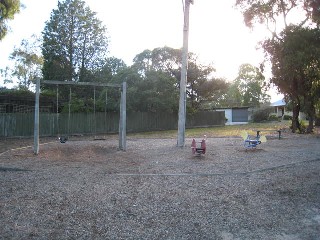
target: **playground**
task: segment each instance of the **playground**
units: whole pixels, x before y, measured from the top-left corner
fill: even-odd
[[[104,140],[80,139],[74,138],[62,144],[54,139],[40,139],[40,151],[38,155],[33,154],[32,142],[27,139],[18,140],[8,139],[0,144],[0,228],[1,238],[8,239],[247,239],[319,239],[320,225],[320,134],[310,135],[284,134],[281,140],[275,137],[253,149],[244,149],[242,137],[208,137],[206,143],[206,153],[200,156],[192,154],[191,147],[192,138],[186,138],[186,148],[176,148],[176,138],[142,138],[130,136],[127,139],[127,151],[118,151],[118,136],[111,136]]]

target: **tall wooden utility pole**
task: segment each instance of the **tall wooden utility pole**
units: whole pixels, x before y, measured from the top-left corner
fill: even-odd
[[[184,17],[183,38],[182,63],[181,70],[180,91],[179,110],[178,129],[178,133],[177,146],[180,147],[184,147],[185,143],[185,135],[186,113],[186,85],[187,79],[188,57],[188,44],[189,22],[189,13],[190,3],[194,4],[193,0],[185,0],[184,13]]]

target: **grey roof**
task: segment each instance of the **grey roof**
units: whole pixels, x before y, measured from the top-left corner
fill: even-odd
[[[282,100],[279,100],[275,102],[271,103],[270,107],[271,106],[285,106],[286,105],[286,101],[285,103],[284,99],[280,99]]]

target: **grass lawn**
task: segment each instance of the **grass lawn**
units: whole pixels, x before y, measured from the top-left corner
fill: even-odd
[[[255,135],[257,130],[261,129],[266,130],[276,130],[285,128],[289,128],[291,121],[283,121],[279,122],[275,121],[274,122],[254,123],[250,123],[241,125],[223,126],[212,127],[206,128],[202,128],[186,129],[186,136],[191,138],[196,137],[203,137],[203,135],[207,135],[207,137],[221,137],[236,136],[240,136],[241,131],[245,130],[251,135]],[[127,135],[129,136],[146,138],[150,137],[151,138],[177,138],[177,130],[171,130],[169,131],[159,131],[140,133],[134,133]]]

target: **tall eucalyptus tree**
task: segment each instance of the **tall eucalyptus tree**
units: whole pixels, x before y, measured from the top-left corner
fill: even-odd
[[[64,1],[59,1],[57,9],[53,10],[49,21],[47,21],[43,32],[43,44],[42,51],[44,59],[43,72],[44,79],[66,80],[71,81],[90,81],[91,73],[102,67],[107,54],[108,46],[108,38],[106,35],[106,28],[96,16],[95,12],[91,11],[89,7],[85,5],[85,2],[81,0],[66,0]]]
[[[320,41],[315,34],[310,34],[311,29],[318,30],[320,21],[320,4],[319,0],[237,0],[236,5],[243,14],[246,25],[252,28],[256,25],[263,24],[273,35],[262,42],[262,46],[266,54],[266,59],[271,61],[272,69],[272,75],[271,82],[275,84],[278,88],[293,104],[293,112],[292,131],[294,132],[300,128],[298,118],[302,103],[307,107],[309,117],[313,118],[312,115],[316,94],[306,95],[305,93],[313,92],[318,81],[316,75],[319,70],[318,65],[317,60],[310,53],[307,42],[310,41],[314,43],[312,47],[313,51],[318,48],[316,43]],[[291,16],[297,19],[294,26],[289,20]],[[313,124],[310,120],[308,130],[312,131]],[[309,71],[310,67],[314,70]]]
[[[5,37],[7,33],[9,28],[8,25],[8,20],[9,20],[13,19],[15,14],[20,12],[20,0],[0,0],[0,41]]]

